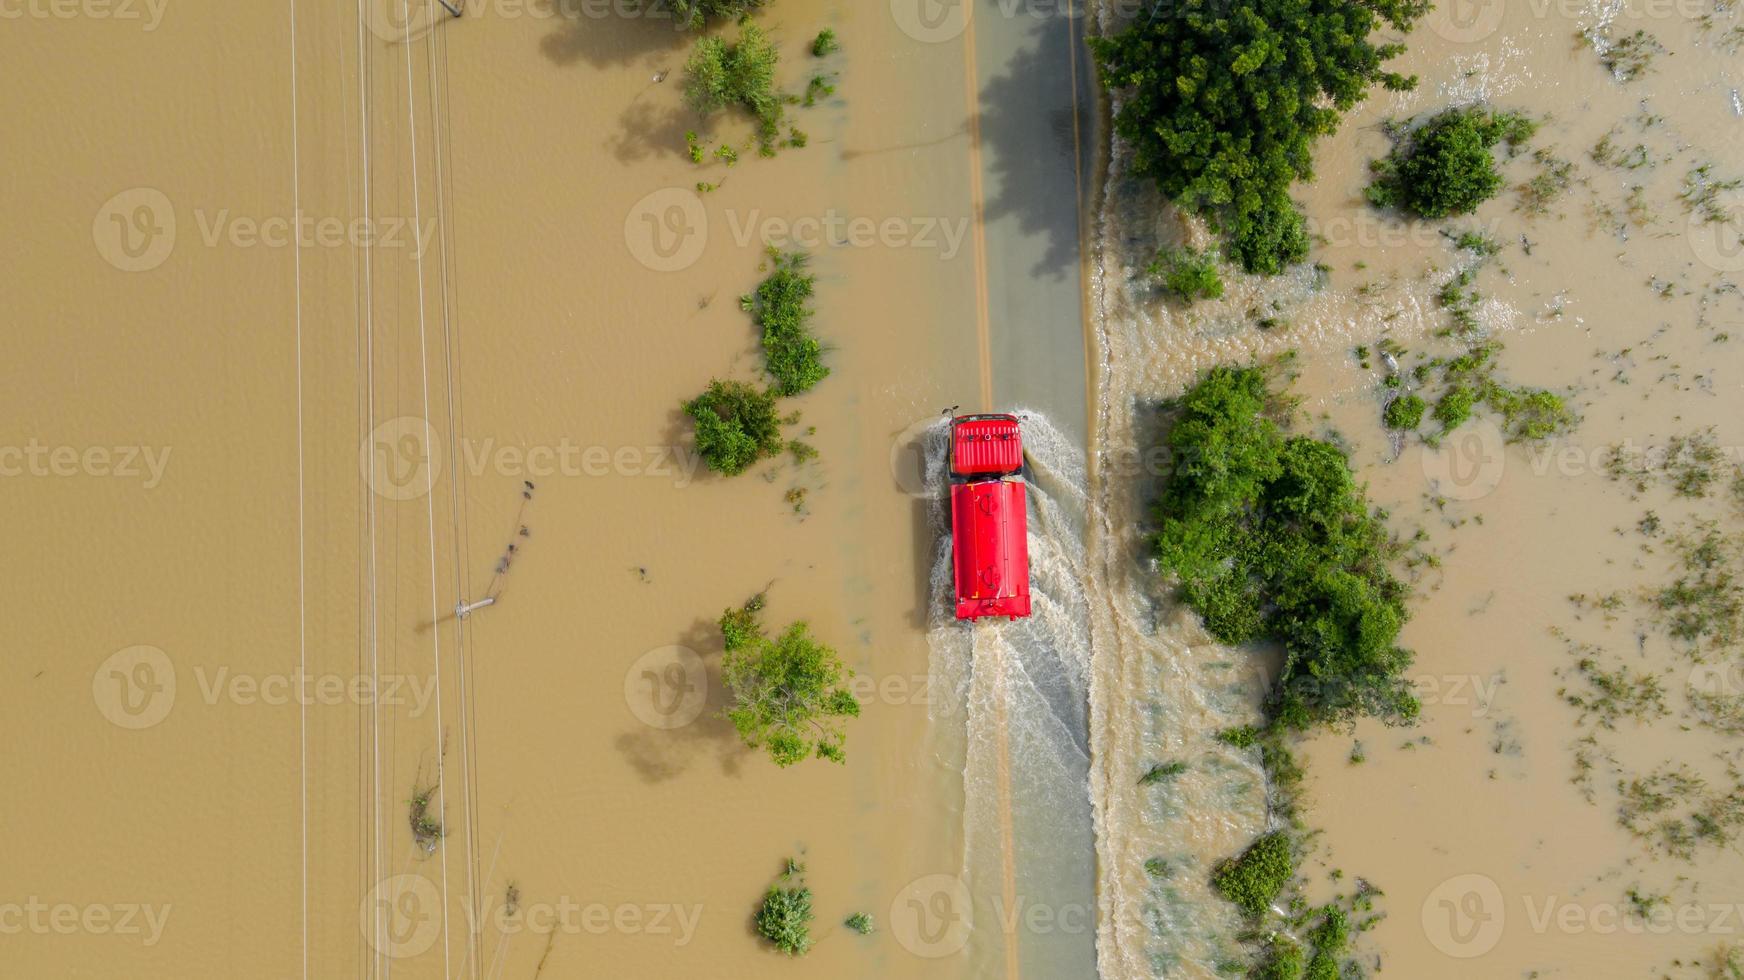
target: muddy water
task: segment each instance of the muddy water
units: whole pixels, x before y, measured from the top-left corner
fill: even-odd
[[[1660,855],[1619,827],[1616,784],[1672,759],[1689,763],[1723,796],[1733,741],[1679,714],[1699,669],[1628,618],[1577,617],[1567,597],[1665,582],[1666,556],[1643,556],[1631,531],[1649,506],[1672,519],[1727,514],[1717,503],[1683,507],[1649,494],[1639,500],[1597,472],[1606,445],[1662,446],[1670,435],[1713,424],[1722,447],[1740,444],[1736,326],[1743,318],[1727,236],[1737,233],[1735,202],[1721,196],[1721,223],[1693,222],[1679,195],[1687,171],[1710,161],[1720,177],[1739,177],[1744,131],[1733,104],[1744,68],[1721,41],[1739,21],[1735,10],[1496,4],[1434,14],[1413,33],[1399,69],[1421,77],[1416,92],[1374,95],[1317,153],[1318,178],[1301,192],[1325,274],[1306,267],[1280,280],[1237,279],[1224,299],[1185,311],[1163,303],[1137,277],[1157,247],[1200,235],[1161,211],[1115,149],[1098,219],[1102,246],[1092,298],[1102,318],[1094,359],[1101,371],[1096,497],[1106,517],[1091,550],[1114,586],[1098,621],[1096,750],[1108,787],[1101,805],[1104,973],[1208,975],[1236,927],[1201,885],[1205,863],[1236,851],[1267,823],[1264,795],[1250,761],[1210,741],[1218,727],[1253,719],[1261,671],[1248,653],[1217,648],[1153,584],[1129,535],[1160,466],[1142,454],[1156,440],[1154,406],[1212,364],[1296,350],[1308,429],[1341,434],[1364,481],[1404,534],[1424,526],[1443,563],[1425,573],[1404,642],[1415,651],[1425,719],[1413,730],[1366,724],[1307,743],[1309,824],[1323,829],[1308,874],[1315,899],[1364,877],[1385,891],[1386,920],[1359,942],[1365,962],[1402,976],[1707,976],[1707,956],[1738,938],[1744,871],[1734,850],[1706,848],[1692,861]],[[1570,391],[1583,420],[1574,434],[1543,447],[1508,446],[1480,422],[1436,452],[1414,441],[1396,449],[1379,426],[1383,366],[1362,367],[1352,349],[1389,337],[1411,350],[1438,350],[1433,334],[1448,322],[1434,295],[1462,261],[1433,227],[1387,220],[1360,201],[1368,161],[1388,149],[1379,121],[1479,99],[1549,118],[1533,143],[1573,163],[1574,182],[1536,218],[1521,211],[1514,187],[1539,172],[1529,153],[1506,164],[1509,188],[1455,228],[1484,228],[1505,247],[1477,278],[1484,331],[1504,342],[1504,380]],[[1672,717],[1598,732],[1561,699],[1574,657],[1551,627],[1603,647],[1617,662],[1662,678]],[[1637,80],[1618,82],[1574,35],[1608,22],[1617,38],[1644,28],[1667,49]],[[1155,752],[1202,762],[1165,803],[1127,787]],[[1654,165],[1630,170],[1596,163],[1588,153],[1613,126],[1624,150],[1642,142]],[[1615,762],[1599,762],[1588,800],[1576,783],[1575,741],[1592,732]],[[1156,884],[1141,871],[1143,859],[1180,852],[1195,873]],[[1668,899],[1651,921],[1629,914],[1628,889]],[[1266,332],[1253,325],[1263,315],[1282,322]]]
[[[831,976],[954,976],[1003,956],[1006,936],[964,926],[966,717],[932,692],[927,627],[935,544],[912,441],[942,406],[977,402],[975,323],[962,45],[919,42],[881,8],[791,0],[768,20],[796,89],[813,69],[802,48],[825,25],[843,37],[837,96],[795,114],[812,145],[730,167],[689,163],[676,84],[687,43],[666,24],[587,8],[478,3],[452,23],[405,8],[169,6],[158,23],[36,16],[9,24],[2,44],[19,77],[7,90],[11,309],[3,443],[77,449],[79,462],[5,478],[8,622],[0,777],[14,787],[0,901],[71,908],[84,918],[7,937],[8,967],[22,975],[766,975],[789,967],[750,935],[749,914],[788,856],[804,859],[820,917],[808,970]],[[756,282],[762,246],[811,237],[832,377],[793,405],[822,457],[725,482],[695,468],[676,406],[715,376],[754,377],[756,340],[735,299]],[[767,586],[773,622],[804,618],[860,674],[865,714],[849,727],[849,765],[777,769],[740,748],[722,722],[713,616]],[[90,446],[157,453],[131,466],[82,455]],[[838,924],[855,910],[874,914],[879,933],[862,940]],[[835,219],[896,220],[867,244]],[[134,908],[126,930],[85,911]],[[745,141],[745,127],[726,123],[707,136]],[[283,221],[308,216],[294,245]],[[494,600],[459,620],[456,605]],[[806,489],[801,514],[782,498]]]

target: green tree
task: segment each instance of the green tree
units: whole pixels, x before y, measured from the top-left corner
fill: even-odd
[[[853,673],[845,668],[834,650],[814,640],[805,621],[796,622],[774,640],[765,635],[755,617],[762,600],[758,596],[745,606],[722,614],[721,625],[727,648],[722,665],[723,679],[733,699],[727,717],[748,746],[765,749],[776,764],[785,768],[813,755],[836,762],[844,762],[845,720],[859,715],[861,705],[845,685]]]
[[[704,117],[737,106],[750,113],[758,122],[759,149],[766,155],[772,154],[780,141],[780,128],[783,116],[783,100],[774,87],[775,72],[779,57],[774,45],[756,24],[744,23],[734,44],[715,36],[699,38],[686,65],[685,101],[695,111]]]
[[[1395,642],[1405,619],[1406,588],[1388,569],[1395,548],[1381,520],[1372,514],[1341,450],[1331,443],[1300,436],[1286,437],[1266,414],[1274,399],[1259,369],[1222,367],[1214,369],[1181,399],[1167,442],[1174,468],[1156,506],[1155,552],[1164,571],[1178,578],[1182,596],[1219,640],[1232,644],[1264,639],[1283,647],[1284,663],[1267,701],[1272,719],[1294,729],[1366,715],[1410,721],[1420,709],[1402,674],[1413,658]]]
[[[711,381],[704,393],[684,404],[682,410],[694,420],[697,450],[711,470],[727,475],[737,475],[761,459],[779,454],[784,445],[779,428],[780,423],[773,394],[746,383],[716,379]]]
[[[1528,139],[1537,126],[1523,115],[1494,112],[1476,106],[1444,110],[1405,136],[1387,157],[1370,164],[1377,177],[1365,193],[1372,204],[1399,208],[1430,220],[1468,213],[1497,192],[1503,182],[1491,149],[1500,142],[1516,145]]]
[[[1207,214],[1229,236],[1231,253],[1248,272],[1275,273],[1306,255],[1308,243],[1301,215],[1287,193],[1293,181],[1312,177],[1312,146],[1377,82],[1394,91],[1411,88],[1415,80],[1382,70],[1382,63],[1404,50],[1402,44],[1372,44],[1368,37],[1384,23],[1405,31],[1428,7],[1428,0],[1153,0],[1153,10],[1117,35],[1089,40],[1105,86],[1122,97],[1113,122],[1116,132],[1133,149],[1133,172],[1152,179],[1169,199],[1187,211]]]

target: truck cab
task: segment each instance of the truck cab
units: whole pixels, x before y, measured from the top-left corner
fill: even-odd
[[[990,617],[1023,618],[1031,614],[1027,544],[1027,518],[1020,421],[1010,414],[982,414],[953,417],[950,436],[950,497],[953,564],[957,619],[969,620]]]

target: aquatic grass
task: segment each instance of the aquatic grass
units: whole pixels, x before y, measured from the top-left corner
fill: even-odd
[[[1158,784],[1172,779],[1184,772],[1188,767],[1185,761],[1176,760],[1166,763],[1154,764],[1145,771],[1138,780],[1138,784],[1142,786]]]

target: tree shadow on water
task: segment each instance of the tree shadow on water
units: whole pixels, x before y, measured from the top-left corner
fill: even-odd
[[[1037,25],[1024,47],[1008,62],[1003,73],[988,79],[980,93],[980,132],[987,155],[989,197],[984,212],[987,223],[1014,217],[1025,238],[1046,237],[1045,253],[1029,273],[1059,279],[1078,270],[1079,257],[1078,139],[1094,139],[1090,111],[1094,96],[1079,86],[1079,102],[1085,113],[1075,133],[1068,45],[1083,43],[1051,17]],[[1078,52],[1079,63],[1090,56],[1086,48]]]
[[[638,14],[628,2],[599,3],[595,0],[538,0],[542,12],[557,25],[543,38],[540,45],[544,55],[559,66],[584,62],[599,68],[641,65],[652,73],[664,70],[676,75],[682,67],[683,55],[694,34],[678,28],[662,4],[642,4],[655,10]]]
[[[701,618],[676,642],[703,657],[706,695],[700,712],[687,724],[665,729],[643,724],[616,737],[614,746],[647,783],[660,783],[678,777],[699,762],[712,756],[725,774],[736,776],[753,751],[743,744],[733,726],[724,718],[725,691],[720,672],[721,637],[717,623]],[[684,692],[670,689],[673,680],[656,671],[632,680],[631,697],[649,697],[651,704],[670,704]]]

